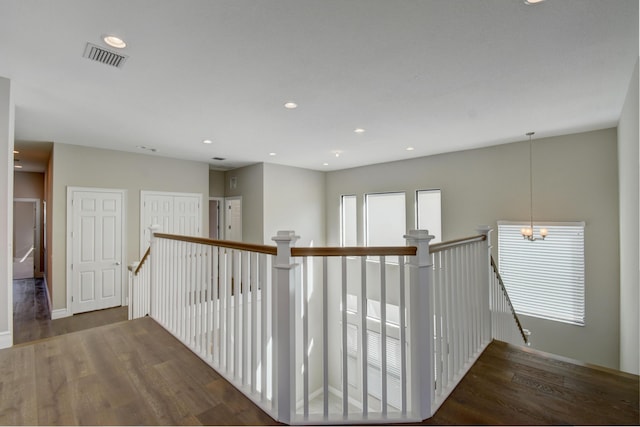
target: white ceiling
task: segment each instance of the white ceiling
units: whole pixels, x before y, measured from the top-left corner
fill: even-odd
[[[541,137],[616,126],[638,53],[638,0],[550,0],[532,7],[516,0],[0,0],[0,76],[11,78],[16,110],[16,140],[49,141],[144,153],[137,146],[156,147],[157,155],[202,161],[224,169],[257,162],[269,162],[320,170],[330,170],[524,140],[528,130]],[[121,70],[82,58],[87,41],[105,46],[100,37],[108,33],[123,37],[129,45],[121,52],[130,57]],[[286,101],[297,101],[299,108],[290,111],[282,107]],[[367,129],[362,135],[352,132],[357,127]],[[209,146],[200,142],[207,137],[215,142]],[[225,157],[226,161],[209,160],[214,156]]]

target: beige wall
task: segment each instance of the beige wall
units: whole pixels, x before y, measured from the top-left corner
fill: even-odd
[[[14,198],[37,198],[43,201],[44,197],[44,174],[35,172],[18,172],[16,171],[14,175]]]
[[[533,332],[532,340],[534,348],[614,368],[619,366],[619,328],[618,183],[616,129],[605,130],[533,140],[535,220],[544,221],[586,221],[585,247],[586,269],[586,325],[582,327],[526,317],[522,323]],[[471,235],[478,224],[488,224],[496,228],[496,220],[526,220],[529,216],[529,189],[528,144],[524,135],[522,141],[504,145],[332,172],[328,173],[326,181],[327,245],[339,245],[339,203],[341,194],[356,194],[360,205],[364,192],[405,191],[407,199],[407,228],[415,228],[413,201],[416,189],[442,189],[442,218],[443,240]]]
[[[45,200],[45,182],[44,173],[30,172],[14,172],[14,198],[32,198],[40,200],[40,250],[40,264],[37,268],[37,272],[43,272],[45,263],[44,240],[44,235],[45,231],[43,226],[44,222],[44,211],[42,202]]]
[[[639,270],[640,256],[639,244],[640,240],[639,211],[640,176],[639,129],[639,78],[637,62],[629,87],[618,128],[618,152],[620,207],[620,369],[629,372],[638,374],[640,369],[639,350],[639,288],[640,274]]]
[[[52,299],[53,291],[52,286],[53,282],[52,269],[52,254],[51,245],[53,233],[51,225],[53,224],[53,158],[54,156],[52,151],[49,157],[45,175],[45,196],[46,204],[45,209],[45,239],[43,243],[44,245],[45,257],[45,279],[48,290],[49,302],[49,306],[52,311],[53,308],[53,303]]]
[[[14,109],[10,79],[0,77],[0,204],[0,242],[6,242],[5,246],[0,244],[0,348],[12,346],[12,255],[13,249],[12,245],[13,211],[13,172],[14,122]]]
[[[325,173],[298,168],[264,163],[264,243],[270,245],[275,243],[271,240],[279,230],[293,230],[301,237],[296,246],[323,246],[325,241]]]
[[[264,198],[264,181],[263,164],[257,164],[225,172],[225,197],[242,197],[242,240],[247,243],[264,244],[263,238]],[[231,188],[230,183],[232,178],[235,178],[236,188]]]
[[[224,197],[225,193],[225,173],[221,171],[209,170],[209,197]]]
[[[53,310],[62,309],[66,307],[66,192],[68,186],[122,189],[127,190],[126,205],[126,224],[127,248],[126,265],[138,259],[139,250],[140,198],[140,190],[158,191],[200,193],[205,201],[209,192],[208,165],[203,163],[166,158],[155,156],[100,149],[55,143],[53,149],[53,209],[52,264]],[[202,211],[203,219],[208,218],[208,204],[205,203]],[[203,220],[203,236],[208,234],[208,221]]]

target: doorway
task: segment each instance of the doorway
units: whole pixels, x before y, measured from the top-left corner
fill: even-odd
[[[67,243],[67,309],[71,308],[69,315],[108,308],[122,305],[122,288],[124,282],[122,260],[125,253],[124,222],[124,203],[126,190],[67,187],[67,229],[70,233]]]
[[[241,197],[229,197],[224,200],[225,208],[224,220],[225,226],[224,239],[227,240],[241,242],[242,240],[242,201]]]
[[[214,197],[209,197],[209,238],[212,239],[218,240],[223,238],[222,234],[223,234],[223,209],[222,209],[224,198]]]
[[[13,246],[14,250],[13,255],[13,279],[20,279],[33,278],[40,273],[40,255],[41,251],[40,246],[40,199],[20,198],[15,198],[14,203]]]

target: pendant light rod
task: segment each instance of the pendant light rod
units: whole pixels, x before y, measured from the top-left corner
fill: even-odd
[[[530,178],[530,226],[532,235],[533,237],[533,194],[532,159],[532,137],[536,132],[529,132],[525,134],[529,137],[529,158],[530,162],[529,166]]]
[[[530,228],[521,228],[521,233],[524,239],[531,241],[537,240],[534,234],[533,217],[533,171],[532,148],[532,137],[536,132],[527,132],[526,134],[529,138],[529,161],[530,195]],[[543,241],[548,234],[548,230],[545,228],[540,228],[540,237]]]

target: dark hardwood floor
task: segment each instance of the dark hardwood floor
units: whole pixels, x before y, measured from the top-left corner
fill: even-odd
[[[276,422],[255,405],[149,317],[126,322],[126,309],[118,308],[51,321],[36,313],[33,318],[18,318],[13,328],[25,343],[0,351],[0,425],[158,425],[194,424],[199,425],[272,425]],[[561,357],[493,341],[434,416],[421,424],[453,425],[640,425],[638,376],[584,364]],[[39,307],[35,297],[39,292],[34,283],[32,299],[27,286],[20,283],[18,291],[23,293],[21,312],[28,306]]]
[[[43,279],[19,279],[13,281],[13,339],[14,345],[96,327],[126,320],[128,316],[127,307],[119,307],[80,314],[60,319],[52,320],[49,312]]]
[[[636,425],[640,424],[639,403],[639,391],[640,385],[638,376],[585,364],[558,356],[494,341],[485,351],[433,417],[424,423],[440,425],[454,424],[491,425]]]

